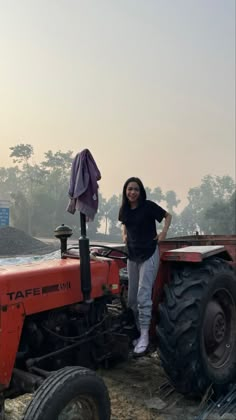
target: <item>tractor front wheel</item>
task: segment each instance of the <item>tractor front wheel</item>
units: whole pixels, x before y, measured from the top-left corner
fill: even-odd
[[[37,390],[27,408],[23,420],[85,420],[110,420],[110,401],[107,389],[102,379],[91,370],[79,367],[68,367],[62,369],[48,377]]]
[[[164,369],[175,388],[183,394],[202,395],[211,384],[220,386],[229,384],[235,380],[236,376],[236,276],[228,263],[218,258],[214,258],[199,264],[186,264],[173,266],[171,281],[169,285],[165,287],[164,300],[160,307],[160,321],[157,329],[157,333],[159,342],[160,356]]]

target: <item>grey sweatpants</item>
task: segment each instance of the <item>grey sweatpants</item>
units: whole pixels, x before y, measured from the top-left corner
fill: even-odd
[[[129,283],[128,288],[128,307],[133,310],[138,328],[149,328],[150,323],[151,319],[152,305],[152,290],[155,279],[156,278],[159,265],[159,249],[157,248],[153,255],[147,260],[141,263],[133,262],[135,261],[128,260],[127,265]]]

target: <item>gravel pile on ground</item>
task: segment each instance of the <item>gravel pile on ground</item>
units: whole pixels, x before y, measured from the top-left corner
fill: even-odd
[[[44,254],[49,253],[55,250],[55,248],[53,245],[49,245],[27,234],[23,231],[12,227],[0,227],[0,256],[9,257],[11,256],[39,254],[40,255]]]

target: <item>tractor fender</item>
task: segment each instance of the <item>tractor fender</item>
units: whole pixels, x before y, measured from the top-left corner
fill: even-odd
[[[232,257],[227,250],[223,245],[204,245],[202,246],[190,246],[164,251],[161,256],[161,261],[182,262],[199,263],[208,258],[215,256],[224,260],[228,261],[232,261]]]
[[[16,356],[18,350],[23,326],[25,317],[25,312],[23,303],[15,303],[17,304],[0,305],[0,344],[1,342],[0,351],[0,388],[3,389],[8,387],[12,376],[12,373],[15,362]]]

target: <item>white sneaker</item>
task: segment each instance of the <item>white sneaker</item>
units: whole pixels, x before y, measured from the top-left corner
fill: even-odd
[[[135,338],[132,342],[132,345],[135,347],[138,343],[140,337],[136,339]]]
[[[141,329],[141,335],[139,339],[138,340],[137,344],[135,346],[134,351],[134,355],[140,355],[146,352],[147,349],[149,344],[149,330],[147,329]]]

